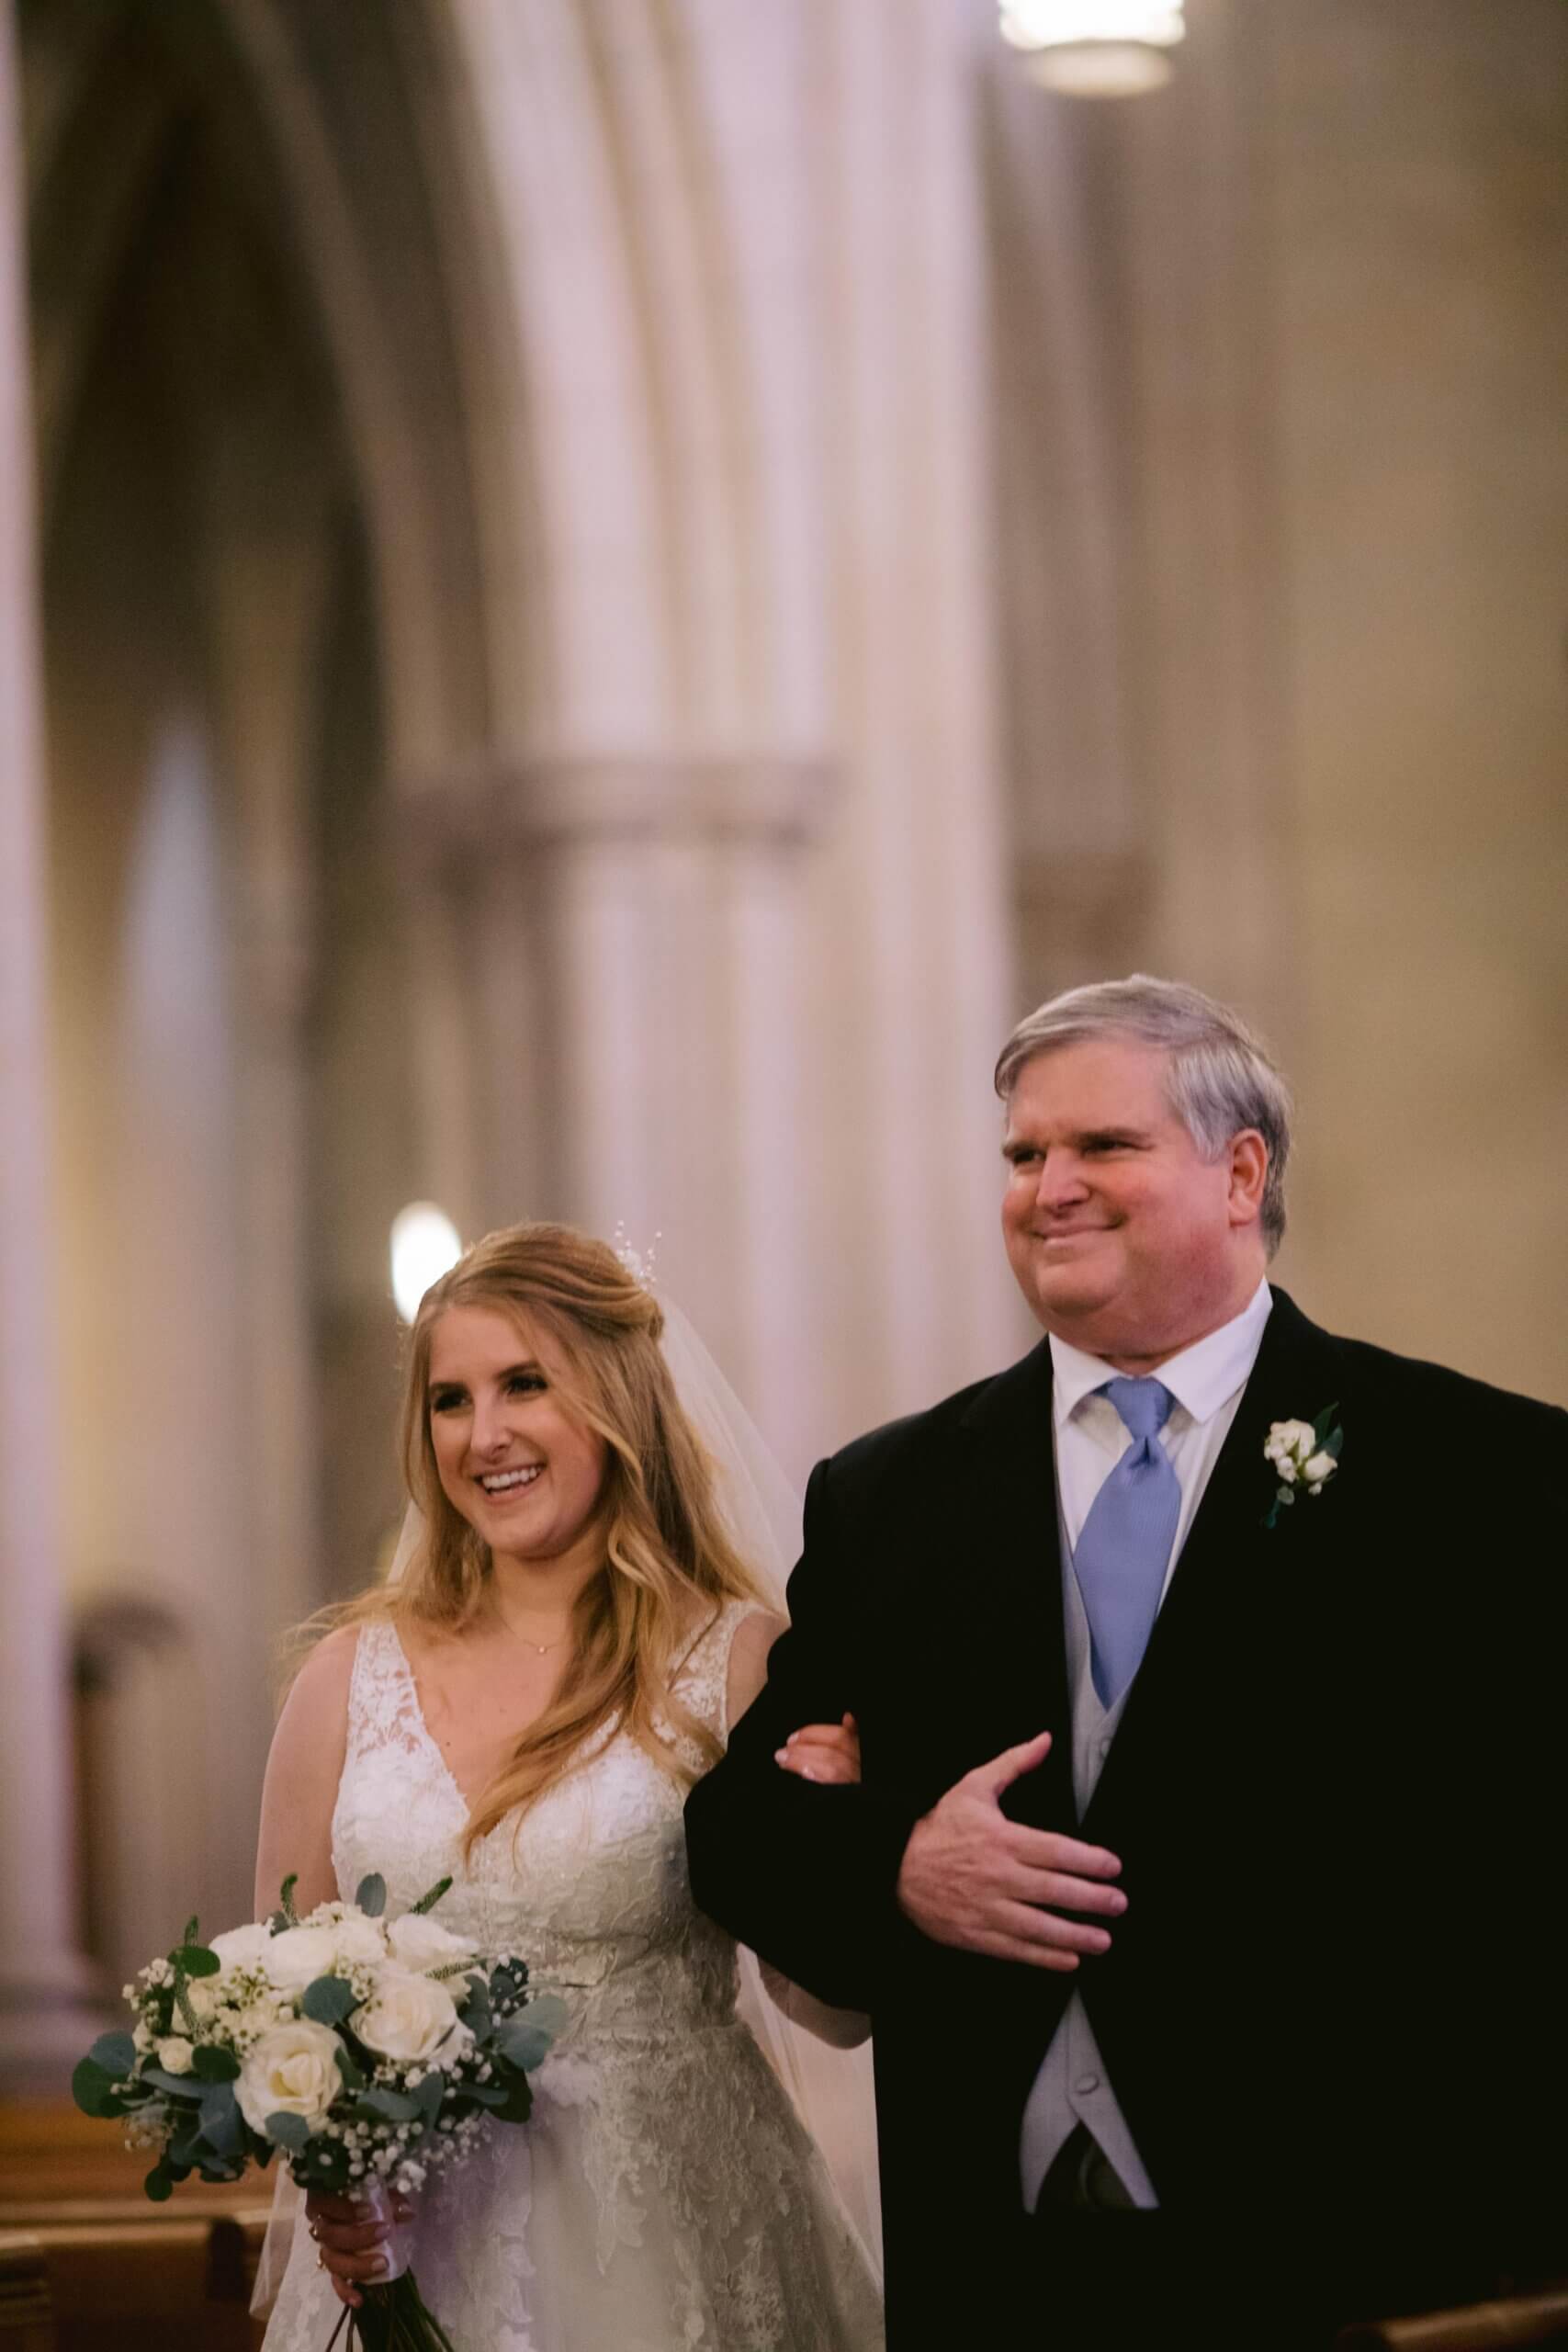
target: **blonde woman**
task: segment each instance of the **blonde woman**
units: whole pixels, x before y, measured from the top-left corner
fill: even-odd
[[[279,1722],[264,1792],[256,1900],[265,1913],[291,1870],[302,1909],[382,1873],[395,1911],[450,1872],[440,1917],[490,1952],[517,1951],[539,1979],[568,1986],[573,2019],[540,2075],[529,2127],[492,2133],[476,2156],[431,2186],[413,2213],[413,2256],[423,2291],[462,2352],[863,2352],[882,2343],[879,2294],[819,2157],[737,2009],[737,1948],[691,1902],[681,1804],[759,1689],[779,1625],[715,1498],[712,1464],[672,1385],[657,1298],[608,1246],[562,1226],[533,1223],[490,1236],[426,1294],[412,1332],[401,1428],[419,1535],[400,1577],[345,1605],[297,1678]],[[381,2261],[376,2233],[338,2199],[314,2199],[299,2226],[266,2338],[267,2352],[316,2352]],[[815,1726],[794,1767],[829,1780],[855,1770],[849,1736]],[[843,2040],[842,2020],[780,1990],[793,2014]]]

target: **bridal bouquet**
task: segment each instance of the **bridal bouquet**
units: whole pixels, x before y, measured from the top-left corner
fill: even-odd
[[[125,2120],[128,2144],[158,2152],[144,2187],[159,2201],[194,2172],[206,2181],[231,2181],[281,2152],[298,2185],[360,2198],[382,2211],[389,2193],[417,2191],[434,2171],[458,2162],[487,2119],[521,2124],[531,2111],[529,2073],[540,2064],[566,2015],[555,1996],[530,1995],[526,1965],[508,1954],[490,1962],[429,1916],[452,1882],[444,1879],[409,1911],[387,1920],[385,1882],[375,1874],[360,1883],[355,1903],[329,1902],[299,1918],[288,1879],[275,1916],[202,1941],[194,1917],[176,1949],[150,1963],[124,1993],[136,2019],[132,2030],[100,2036],[72,2078],[76,2104],[90,2115]],[[365,2304],[338,2324],[371,2352],[454,2352],[448,2338],[408,2272],[365,2289]]]

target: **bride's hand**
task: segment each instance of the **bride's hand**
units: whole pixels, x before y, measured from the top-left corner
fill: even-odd
[[[319,2265],[329,2273],[339,2301],[354,2308],[362,2304],[361,2285],[376,2283],[385,2274],[386,2259],[381,2246],[389,2227],[384,2220],[366,2218],[365,2206],[349,2198],[314,2189],[307,2194],[306,2207],[309,2233],[317,2245]],[[392,2219],[400,2222],[412,2218],[413,2205],[404,2198],[393,2198]]]
[[[796,1730],[775,1754],[775,1760],[784,1769],[804,1779],[823,1783],[855,1784],[862,1779],[859,1735],[854,1717],[847,1713],[839,1724],[812,1724]]]

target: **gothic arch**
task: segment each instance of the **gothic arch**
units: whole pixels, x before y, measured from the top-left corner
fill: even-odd
[[[448,761],[490,735],[496,662],[515,662],[502,633],[474,621],[515,606],[504,585],[518,567],[507,539],[520,503],[496,476],[510,446],[493,428],[514,397],[509,334],[484,311],[494,232],[462,132],[463,96],[441,9],[419,0],[359,0],[325,11],[290,0],[220,0],[176,10],[51,2],[20,12],[28,121],[40,474],[48,500],[58,482],[78,391],[104,312],[174,140],[197,118],[215,130],[237,193],[297,267],[367,526],[392,752],[398,764]]]

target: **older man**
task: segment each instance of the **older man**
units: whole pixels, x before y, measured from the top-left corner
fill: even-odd
[[[1190,988],[1140,978],[1072,991],[1026,1019],[1002,1052],[1005,1247],[1046,1340],[1012,1369],[849,1446],[813,1474],[789,1633],[775,1645],[766,1690],[687,1808],[694,1883],[705,1907],[799,1984],[874,2018],[892,2346],[1024,2341],[1078,2352],[1190,2339],[1252,2348],[1326,2344],[1342,2321],[1483,2298],[1513,2279],[1568,2271],[1568,1997],[1556,1928],[1565,1778],[1558,1702],[1568,1560],[1568,1415],[1316,1328],[1264,1275],[1282,1233],[1290,1107],[1284,1082],[1240,1021]],[[861,1728],[860,1785],[811,1785],[773,1762],[793,1727],[850,1713]],[[1369,1176],[1399,1182],[1399,1138],[1368,1137]]]

